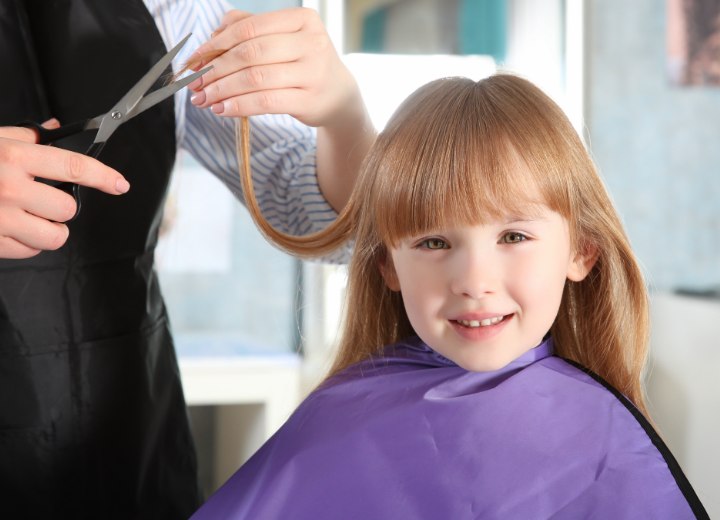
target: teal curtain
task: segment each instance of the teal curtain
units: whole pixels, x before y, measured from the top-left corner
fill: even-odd
[[[507,49],[507,0],[460,0],[458,12],[459,42],[459,54],[482,54],[492,56],[496,62],[501,63],[505,61]]]
[[[379,8],[368,12],[363,19],[361,48],[362,52],[373,53],[380,53],[384,51],[385,36],[385,32],[387,16],[387,8]]]

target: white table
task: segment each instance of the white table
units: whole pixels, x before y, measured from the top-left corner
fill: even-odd
[[[176,335],[180,370],[187,406],[216,406],[214,429],[212,467],[212,489],[217,488],[279,428],[299,404],[301,397],[301,357],[295,353],[261,355],[241,352],[237,355],[218,355],[217,350],[212,348],[213,338],[208,339],[208,355],[204,356],[195,348],[188,355],[187,338]],[[192,338],[193,344],[202,343],[202,338]]]

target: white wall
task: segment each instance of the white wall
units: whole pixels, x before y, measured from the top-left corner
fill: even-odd
[[[717,331],[720,324],[720,300],[689,297],[660,292],[652,294],[651,315],[652,330],[650,371],[648,382],[649,409],[660,433],[677,459],[707,510],[711,518],[720,518],[720,450],[717,443],[720,438],[720,336]]]

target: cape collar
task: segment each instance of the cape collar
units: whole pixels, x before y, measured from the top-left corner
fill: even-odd
[[[454,362],[435,351],[415,335],[385,348],[384,358],[401,358],[405,360],[411,360],[439,367],[460,367]],[[517,371],[545,358],[553,355],[554,347],[552,337],[548,334],[540,344],[526,352],[505,366],[490,373],[500,375],[504,373]]]

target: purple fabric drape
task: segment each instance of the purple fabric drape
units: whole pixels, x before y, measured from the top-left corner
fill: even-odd
[[[387,348],[383,357],[361,363],[336,376],[310,395],[277,433],[193,516],[193,520],[227,518],[276,519],[538,519],[623,518],[682,519],[706,516],[700,502],[666,447],[648,424],[626,400],[593,375],[552,354],[551,338],[500,370],[482,373],[468,372],[430,349],[415,337]]]

